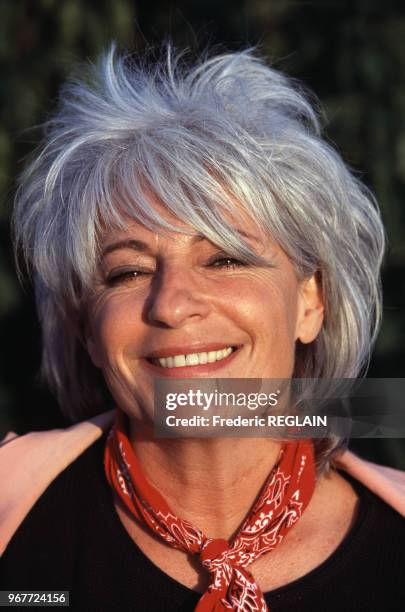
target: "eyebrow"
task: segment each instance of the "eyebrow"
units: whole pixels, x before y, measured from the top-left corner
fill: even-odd
[[[149,250],[148,244],[142,241],[133,239],[126,239],[109,245],[104,249],[102,255],[104,256],[114,251],[124,249],[130,249],[135,250],[141,252],[145,252]]]
[[[126,249],[130,249],[135,250],[139,252],[147,252],[151,249],[148,244],[140,240],[136,239],[126,239],[109,245],[103,250],[102,255],[103,257],[112,252],[117,250]],[[208,239],[205,235],[197,234],[192,237],[191,245],[193,245]],[[256,241],[259,241],[258,237],[239,229],[235,230],[243,237]]]

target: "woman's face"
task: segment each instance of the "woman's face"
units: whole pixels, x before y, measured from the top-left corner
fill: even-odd
[[[118,230],[105,234],[102,245],[103,255],[92,295],[87,304],[87,346],[94,364],[101,369],[116,403],[131,416],[139,418],[151,417],[153,410],[153,384],[156,377],[265,378],[290,378],[294,370],[295,341],[312,342],[321,328],[323,311],[319,288],[315,278],[299,281],[292,263],[280,247],[258,232],[254,224],[245,219],[235,224],[255,251],[269,260],[273,267],[260,267],[243,264],[229,257],[223,250],[197,234],[189,235],[174,232],[167,235],[158,235],[131,220],[124,231]],[[170,221],[182,225],[157,203],[160,213]]]

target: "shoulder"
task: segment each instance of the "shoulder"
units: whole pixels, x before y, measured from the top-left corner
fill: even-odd
[[[0,480],[2,484],[2,495],[0,499],[0,553],[4,551],[11,538],[28,513],[50,484],[90,446],[99,438],[112,422],[113,412],[109,411],[91,419],[65,429],[59,429],[41,432],[34,432],[21,436],[12,437],[0,445]]]
[[[321,609],[335,610],[392,609],[387,606],[387,592],[397,604],[404,598],[403,571],[405,560],[405,521],[399,513],[357,480],[343,472],[333,471],[319,480],[313,499],[298,523],[280,546],[262,561],[262,567],[257,567],[257,577],[261,579],[270,607],[283,604],[283,609],[292,609],[298,606],[300,610]]]
[[[400,470],[376,464],[361,458],[352,452],[347,450],[338,457],[334,462],[337,468],[344,471],[348,477],[353,479],[353,482],[359,482],[394,509],[405,518],[405,472]]]
[[[363,517],[363,528],[366,535],[371,536],[370,531],[373,530],[372,541],[376,541],[377,537],[381,540],[381,544],[392,544],[394,549],[398,549],[403,547],[405,543],[405,519],[400,512],[383,498],[372,490],[363,482],[346,472],[339,472],[342,478],[349,484],[359,497],[359,512]],[[402,553],[405,555],[405,546]]]
[[[86,537],[86,524],[88,524],[88,509],[92,507],[95,481],[102,477],[102,463],[98,462],[102,455],[103,437],[86,450],[56,477],[36,501],[11,538],[1,559],[2,579],[7,588],[21,588],[19,581],[23,577],[26,588],[37,587],[45,580],[44,588],[62,589],[64,584],[70,584],[79,550]]]
[[[91,488],[88,484],[94,480],[95,472],[100,470],[95,457],[102,453],[102,445],[105,439],[103,436],[80,454],[77,458],[67,465],[52,481],[41,495],[37,498],[27,514],[15,532],[6,551],[18,541],[32,541],[37,533],[39,538],[48,539],[53,538],[56,531],[62,526],[65,533],[68,526],[73,522],[75,512],[78,512],[86,496],[86,493],[90,494]],[[52,535],[48,537],[47,533]]]
[[[346,472],[338,472],[339,476],[351,489],[357,497],[356,509],[346,535],[338,549],[338,556],[347,566],[347,570],[362,578],[365,586],[371,578],[375,581],[383,580],[385,588],[391,587],[395,593],[402,587],[402,577],[405,560],[405,519],[398,511],[370,489],[362,482]],[[377,588],[375,584],[369,586],[372,590]]]

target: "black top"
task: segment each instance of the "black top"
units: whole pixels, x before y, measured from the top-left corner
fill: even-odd
[[[112,493],[103,472],[103,452],[105,441],[104,435],[56,478],[37,502],[12,539],[1,560],[0,590],[70,590],[70,609],[91,612],[116,611],[125,612],[193,611],[201,595],[182,585],[163,572],[146,557],[128,536],[113,506]],[[357,481],[342,473],[351,482],[360,499],[357,517],[348,534],[332,555],[317,568],[289,584],[264,594],[271,612],[344,612],[405,611],[405,522],[401,516]]]

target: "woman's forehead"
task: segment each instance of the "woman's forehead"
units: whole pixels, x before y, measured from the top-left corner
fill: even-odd
[[[212,242],[212,238],[205,235],[190,225],[176,219],[175,225],[178,227],[177,231],[165,229],[158,231],[150,229],[136,220],[128,219],[127,224],[123,227],[106,229],[101,241],[101,246],[104,253],[114,250],[115,245],[125,246],[126,242],[138,242],[138,250],[147,250],[143,247],[147,245],[151,247],[158,246],[159,242],[168,240],[193,246],[204,241],[208,241]],[[251,244],[260,246],[270,242],[269,239],[265,240],[263,233],[255,227],[249,232],[249,228],[234,226],[235,232],[244,240]]]
[[[197,242],[204,239],[213,240],[199,228],[192,225],[172,212],[168,206],[149,190],[145,192],[146,199],[155,213],[154,218],[160,220],[162,225],[152,228],[148,227],[137,219],[137,210],[134,206],[134,213],[132,217],[129,210],[120,211],[120,224],[113,225],[105,223],[100,224],[102,228],[100,243],[104,249],[112,242],[133,237],[142,237],[157,241],[161,235],[173,239],[180,240],[184,237],[188,236]],[[251,243],[265,244],[269,242],[269,237],[236,199],[230,197],[230,205],[229,210],[221,211],[222,222],[218,223],[218,229],[230,228],[242,238]]]

